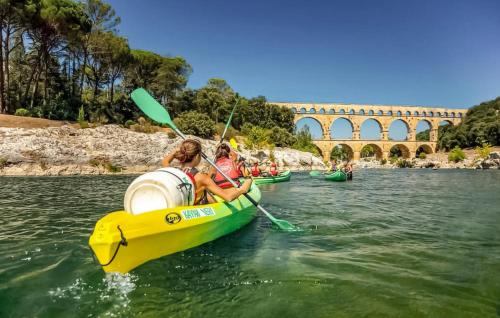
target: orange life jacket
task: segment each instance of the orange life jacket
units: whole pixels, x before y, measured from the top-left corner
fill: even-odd
[[[258,177],[260,175],[260,171],[259,167],[254,165],[253,167],[252,165],[251,172],[252,176],[254,177]]]
[[[233,161],[229,158],[222,158],[218,160],[217,159],[216,164],[219,169],[232,179],[239,185],[239,179],[240,175],[236,166]],[[232,184],[228,181],[218,171],[214,177],[214,181],[220,188],[227,188],[232,187]]]

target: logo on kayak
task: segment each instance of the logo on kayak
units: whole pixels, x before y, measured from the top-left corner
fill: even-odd
[[[198,208],[194,209],[184,210],[181,213],[184,218],[184,219],[188,220],[203,217],[209,216],[213,216],[216,214],[213,208],[207,207],[209,208]]]
[[[177,213],[172,212],[172,213],[167,214],[165,218],[166,222],[172,225],[177,223],[181,221],[181,216]]]

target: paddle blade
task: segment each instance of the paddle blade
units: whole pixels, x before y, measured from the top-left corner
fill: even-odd
[[[280,230],[289,231],[299,231],[300,229],[289,222],[285,220],[277,219],[273,219],[272,221],[274,226],[280,229]]]
[[[176,129],[175,125],[171,119],[169,114],[167,110],[150,95],[146,90],[142,88],[138,88],[131,93],[131,98],[140,109],[151,119],[159,123],[165,124],[169,125],[172,129]]]
[[[231,138],[229,142],[231,146],[234,150],[238,150],[238,145],[235,139],[233,138]]]

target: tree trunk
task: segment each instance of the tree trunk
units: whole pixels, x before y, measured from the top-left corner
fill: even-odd
[[[113,104],[114,98],[114,87],[115,79],[113,78],[111,79],[110,92],[110,106],[114,105]]]
[[[82,68],[81,72],[80,87],[80,99],[81,99],[83,94],[83,90],[85,75],[85,70],[87,65],[87,61],[88,55],[87,48],[84,44],[83,51],[83,53],[84,55]]]
[[[10,45],[11,27],[7,25],[6,34],[6,38],[4,39],[5,55],[5,79],[6,85],[5,89],[6,93],[6,112],[10,112],[12,111],[10,93],[10,73],[9,66],[10,60],[9,62],[10,50]]]
[[[1,61],[0,70],[0,113],[6,113],[7,109],[6,110],[5,97],[5,88],[4,83],[5,85],[4,70],[4,64],[3,49],[3,45],[0,45],[0,63]],[[4,44],[3,43],[3,26],[1,21],[0,23],[0,43]]]
[[[38,92],[38,84],[41,72],[41,70],[37,72],[35,77],[34,84],[33,92],[30,104],[30,108],[33,109],[34,107],[34,103],[36,96]]]

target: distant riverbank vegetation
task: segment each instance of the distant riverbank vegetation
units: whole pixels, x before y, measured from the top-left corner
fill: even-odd
[[[449,125],[439,126],[438,131],[438,149],[449,151],[456,148],[481,147],[496,146],[500,146],[500,96],[496,99],[482,103],[469,109],[466,115],[463,119],[461,123],[455,126]],[[417,134],[417,140],[429,140],[429,130],[425,130]],[[458,158],[461,156],[455,156]]]
[[[163,104],[185,132],[207,138],[213,137],[227,120],[234,104],[238,101],[238,107],[233,119],[231,131],[233,135],[249,134],[250,143],[263,143],[259,140],[264,138],[267,145],[294,146],[303,150],[314,149],[310,138],[306,141],[301,134],[294,134],[293,113],[288,109],[267,103],[265,97],[246,98],[239,95],[221,78],[210,79],[204,87],[196,89],[186,87],[192,68],[184,58],[160,55],[154,52],[130,48],[127,38],[118,34],[120,19],[110,5],[100,0],[0,0],[0,58],[2,62],[0,69],[0,113],[63,120],[78,121],[83,128],[88,127],[88,123],[95,124],[117,123],[147,131],[148,123],[139,123],[141,114],[129,97],[131,90],[143,86]]]

